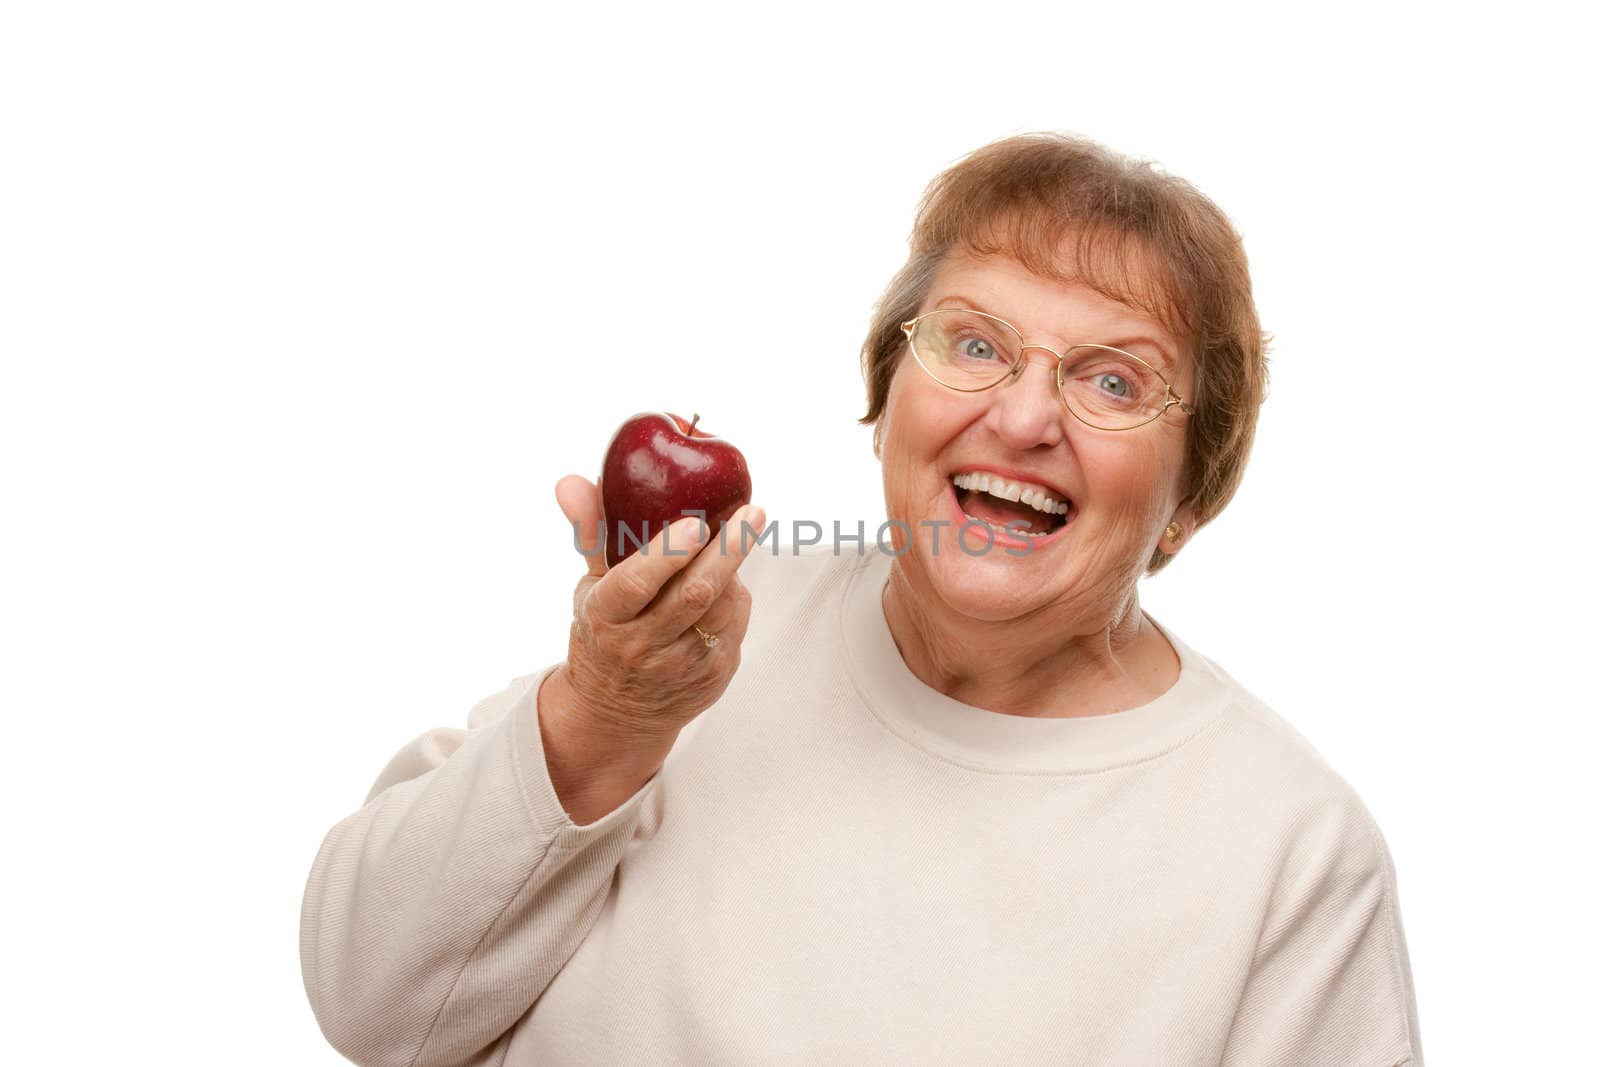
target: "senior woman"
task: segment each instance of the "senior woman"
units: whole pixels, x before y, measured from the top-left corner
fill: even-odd
[[[1265,386],[1263,345],[1240,241],[1223,215],[1190,185],[1077,138],[1036,135],[1002,140],[967,157],[932,183],[916,220],[909,260],[883,297],[862,354],[891,535],[876,548],[794,554],[734,536],[679,556],[654,544],[606,573],[596,553],[577,589],[568,658],[474,707],[466,729],[425,734],[389,764],[361,809],[331,830],[316,860],[303,906],[302,951],[307,990],[328,1039],[359,1064],[1263,1064],[1385,1067],[1422,1062],[1393,865],[1381,834],[1354,792],[1283,719],[1139,608],[1137,580],[1169,563],[1226,504],[1240,482]],[[589,548],[600,538],[596,487],[570,476],[556,494]],[[731,525],[762,529],[766,516],[749,507]]]

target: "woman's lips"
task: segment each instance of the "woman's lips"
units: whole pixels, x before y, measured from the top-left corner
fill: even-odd
[[[995,526],[980,518],[970,516],[961,509],[957,488],[947,480],[946,491],[952,526],[948,532],[952,537],[959,537],[962,527],[974,523],[991,531],[994,549],[985,549],[988,540],[975,531],[969,532],[955,548],[962,552],[961,544],[965,545],[967,554],[975,556],[992,554],[995,549],[1012,551],[1001,554],[1019,556],[1048,547],[1060,539],[1076,520],[1078,509],[1075,505],[1069,510],[1062,525],[1047,534],[1032,536],[1012,533],[1002,526]]]

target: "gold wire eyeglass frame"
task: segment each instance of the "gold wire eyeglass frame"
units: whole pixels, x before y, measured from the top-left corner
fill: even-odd
[[[1193,408],[1180,397],[1166,378],[1158,369],[1131,353],[1105,345],[1085,344],[1073,345],[1062,354],[1047,346],[1026,343],[1018,329],[1008,322],[995,316],[965,308],[940,308],[902,323],[901,328],[907,338],[908,346],[920,368],[938,383],[953,390],[972,393],[985,391],[1010,380],[1018,378],[1029,363],[1025,353],[1031,349],[1039,349],[1056,357],[1055,378],[1058,395],[1067,411],[1079,421],[1093,428],[1109,432],[1120,432],[1144,426],[1162,417],[1171,407],[1176,406],[1186,414],[1193,414]],[[1068,400],[1062,374],[1068,354],[1081,349],[1093,349],[1114,352],[1149,369],[1166,387],[1166,399],[1160,410],[1140,422],[1125,426],[1110,427],[1098,425],[1079,413]],[[971,388],[954,385],[941,379],[917,352],[913,337],[917,324],[929,318],[950,311],[977,316],[996,323],[1018,339],[1018,357],[1006,372],[988,384]]]

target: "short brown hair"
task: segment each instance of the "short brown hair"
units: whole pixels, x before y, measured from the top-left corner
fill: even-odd
[[[1202,525],[1220,513],[1240,485],[1254,437],[1258,411],[1268,388],[1267,337],[1260,328],[1243,244],[1227,217],[1195,187],[1148,162],[1130,159],[1086,139],[1053,132],[1010,137],[975,151],[935,178],[921,199],[910,241],[910,255],[879,301],[861,354],[869,407],[861,422],[875,424],[885,410],[890,383],[906,348],[900,324],[916,315],[942,262],[953,251],[1009,255],[1040,276],[1084,283],[1106,296],[1155,316],[1175,337],[1193,346],[1195,377],[1180,486]],[[1157,549],[1147,567],[1154,574],[1172,557]]]

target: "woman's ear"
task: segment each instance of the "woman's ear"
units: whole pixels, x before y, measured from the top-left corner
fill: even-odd
[[[1182,546],[1186,544],[1198,528],[1197,510],[1191,501],[1186,500],[1177,507],[1163,533],[1158,546],[1163,553],[1170,556],[1176,555]]]

